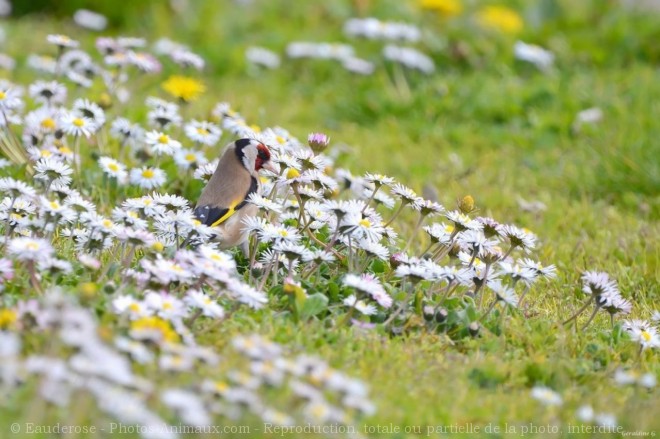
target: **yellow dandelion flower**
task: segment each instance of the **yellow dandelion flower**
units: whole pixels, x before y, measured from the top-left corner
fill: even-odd
[[[16,321],[18,317],[16,311],[9,309],[0,309],[0,329],[7,329],[13,326]]]
[[[200,81],[196,79],[188,77],[176,75],[172,75],[162,84],[162,88],[171,95],[185,102],[190,102],[196,100],[206,89],[205,85]]]
[[[524,25],[522,18],[517,12],[507,7],[491,5],[483,8],[478,12],[478,20],[481,25],[488,28],[492,28],[510,34],[517,34],[523,29]]]
[[[420,6],[421,8],[437,12],[442,16],[448,17],[455,16],[459,14],[463,11],[463,6],[460,0],[420,0]]]

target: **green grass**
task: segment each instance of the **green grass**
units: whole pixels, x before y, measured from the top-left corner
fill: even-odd
[[[224,322],[200,340],[221,350],[233,334],[256,331],[299,352],[314,352],[336,367],[368,382],[379,411],[360,424],[418,426],[424,436],[429,426],[466,425],[487,425],[514,425],[519,436],[523,425],[560,425],[566,437],[568,424],[578,424],[574,412],[583,403],[614,414],[626,431],[659,431],[659,392],[616,386],[610,377],[621,364],[660,376],[657,350],[637,358],[636,346],[610,329],[609,320],[600,315],[585,333],[558,324],[580,305],[580,273],[587,269],[607,271],[618,281],[623,295],[634,302],[633,317],[647,319],[660,302],[658,258],[660,182],[660,85],[658,69],[658,16],[622,10],[612,3],[600,8],[600,2],[539,2],[555,11],[537,27],[528,26],[521,38],[550,48],[558,55],[556,70],[545,75],[511,58],[512,38],[472,34],[469,20],[446,23],[416,10],[415,2],[300,2],[292,9],[283,1],[257,2],[253,8],[229,7],[229,3],[193,2],[179,15],[170,14],[166,5],[154,2],[145,16],[128,16],[111,32],[149,37],[169,36],[190,46],[210,62],[204,77],[209,90],[197,108],[209,110],[215,101],[229,101],[249,120],[263,126],[281,125],[300,138],[313,131],[327,132],[335,145],[348,144],[338,163],[356,174],[364,171],[383,172],[421,192],[425,184],[436,188],[441,202],[449,207],[466,194],[472,194],[482,214],[532,229],[540,238],[539,260],[557,265],[559,276],[554,282],[536,285],[531,294],[531,316],[508,319],[504,332],[498,335],[484,329],[480,337],[455,340],[422,331],[399,337],[326,326],[322,320],[297,323],[266,311]],[[255,72],[246,68],[242,51],[252,43],[281,51],[290,40],[345,40],[340,29],[345,19],[356,14],[355,4],[366,3],[366,15],[414,21],[434,30],[436,38],[428,45],[439,71],[429,78],[411,72],[404,87],[395,86],[393,66],[380,64],[374,77],[355,77],[329,61],[284,61],[280,70]],[[30,16],[6,23],[6,51],[19,59],[43,46],[43,35],[55,31],[77,35],[66,21]],[[529,388],[538,382],[561,391],[565,404],[557,410],[547,409],[529,399]],[[603,109],[604,121],[574,133],[572,126],[576,112],[594,106]],[[0,432],[24,413],[10,400],[8,411],[0,413]],[[522,212],[517,198],[543,201],[548,210],[538,213]],[[158,86],[164,75],[147,80],[136,96],[163,95]],[[355,42],[359,55],[377,59],[380,43]],[[468,44],[468,59],[452,55],[446,44],[460,40]],[[34,75],[22,66],[8,77],[27,84]],[[127,105],[124,111],[132,118],[141,117]],[[386,437],[413,437],[404,431]],[[528,18],[535,7],[526,5]]]

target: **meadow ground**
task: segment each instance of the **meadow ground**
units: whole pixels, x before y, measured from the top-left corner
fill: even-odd
[[[173,14],[170,3],[152,2],[132,7],[104,34],[143,37],[151,43],[164,36],[185,44],[207,62],[203,72],[185,73],[202,81],[207,89],[193,104],[182,106],[183,119],[206,119],[217,102],[228,101],[251,125],[283,127],[302,140],[312,131],[330,135],[329,154],[336,154],[335,168],[347,168],[357,177],[367,172],[384,173],[427,197],[431,187],[449,212],[468,194],[478,209],[472,216],[486,216],[533,231],[539,237],[531,258],[556,266],[557,278],[537,281],[528,294],[524,311],[499,309],[481,321],[479,335],[429,329],[416,302],[401,334],[378,321],[373,330],[347,325],[332,293],[347,270],[332,271],[305,289],[331,297],[329,307],[302,319],[271,283],[268,306],[258,310],[240,307],[221,321],[199,320],[190,325],[199,343],[214,348],[230,365],[235,359],[226,353],[234,336],[257,333],[293,352],[317,355],[333,367],[367,384],[375,410],[352,421],[360,433],[386,437],[432,436],[619,437],[623,432],[660,432],[658,386],[617,384],[617,369],[648,379],[660,376],[658,346],[642,350],[622,328],[623,319],[650,319],[659,310],[658,259],[660,180],[660,48],[660,12],[625,8],[619,2],[563,1],[504,2],[521,16],[522,28],[512,33],[481,26],[477,15],[485,2],[463,2],[461,12],[426,10],[423,5],[462,3],[449,1],[359,1],[297,2],[256,0],[252,2],[171,2],[182,9]],[[16,423],[106,425],[114,419],[102,409],[88,408],[95,399],[78,388],[67,408],[52,408],[39,396],[35,379],[16,388],[1,387],[0,438]],[[75,27],[68,18],[29,15],[5,20],[3,51],[16,59],[17,67],[1,76],[26,87],[42,75],[25,65],[29,53],[55,52],[46,43],[47,34],[66,33],[92,54],[96,33]],[[347,19],[359,16],[408,22],[423,29],[422,41],[413,45],[433,57],[435,72],[424,74],[381,59],[384,42],[351,38],[341,31]],[[77,268],[75,247],[56,233],[52,239],[57,255],[74,263],[74,274],[41,279],[44,285],[58,283],[95,313],[102,331],[124,335],[131,325],[111,311],[113,298],[123,291],[104,294],[105,283],[122,284],[121,267],[102,277]],[[616,316],[613,327],[606,312],[599,313],[586,329],[581,329],[591,313],[586,311],[573,326],[561,324],[586,301],[581,275],[587,270],[607,272],[633,307],[629,316]],[[103,153],[89,150],[83,158],[82,191],[105,217],[125,199],[150,193],[136,187],[109,186],[95,162],[99,155],[120,157],[120,142],[107,139]],[[361,76],[345,70],[336,60],[287,59],[284,48],[292,41],[325,41],[351,43],[360,57],[375,61],[375,73]],[[170,99],[160,84],[180,68],[164,61],[161,73],[130,76],[130,100],[106,108],[108,120],[120,116],[146,125],[146,96]],[[16,261],[14,280],[6,280],[2,298],[4,310],[15,309],[18,300],[38,297],[26,266]],[[182,372],[162,372],[156,365],[134,364],[135,370],[153,378],[157,386],[192,386],[195,374],[212,376],[213,365]],[[73,348],[60,344],[49,350],[48,336],[7,322],[7,333],[24,331],[22,355],[68,356]],[[518,40],[543,46],[556,56],[547,70],[514,58],[513,44]],[[188,174],[178,181],[175,164],[161,164],[170,178],[160,190],[194,199],[203,185]],[[281,67],[269,69],[251,65],[244,58],[249,46],[263,46],[282,55]],[[253,434],[276,437],[255,414],[235,419],[213,418],[215,424],[249,425]],[[69,101],[81,96],[98,102],[105,89],[97,83],[89,89],[76,88],[62,79],[69,88]],[[418,213],[406,210],[393,227],[404,238],[411,236]],[[578,113],[594,107],[603,111],[600,120],[577,125]],[[420,256],[429,239],[419,231],[408,252]],[[8,167],[1,172],[34,185],[24,168]],[[621,427],[618,432],[592,434],[584,428],[609,423]],[[586,405],[611,418],[588,420],[578,410]],[[228,129],[217,146],[203,150],[213,160],[221,145],[234,139]],[[530,392],[541,385],[558,393],[535,399]],[[366,266],[389,280],[389,263]],[[297,406],[286,402],[279,409],[297,419]],[[395,303],[404,300],[396,294],[406,284],[391,283]],[[466,307],[476,313],[468,320],[480,320],[482,307]],[[102,264],[110,264],[115,253],[98,256]],[[180,415],[163,417],[175,425]],[[289,433],[285,437],[309,437],[304,433]]]

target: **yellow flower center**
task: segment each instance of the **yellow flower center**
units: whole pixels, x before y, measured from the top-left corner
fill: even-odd
[[[189,162],[193,162],[196,161],[196,156],[194,154],[190,153],[185,155],[185,160]]]
[[[131,303],[128,308],[133,312],[140,312],[141,308],[139,304],[137,303]]]
[[[163,305],[163,309],[165,310],[169,310],[173,308],[173,307],[172,303],[168,302],[164,302]]]
[[[113,225],[112,221],[106,219],[102,221],[102,223],[103,227],[107,228],[111,228]]]
[[[644,341],[648,342],[650,341],[652,337],[650,333],[647,331],[642,331],[641,333],[641,337],[645,340]]]
[[[33,242],[30,242],[26,244],[26,249],[33,251],[35,251],[39,250],[39,246],[37,243]]]
[[[287,172],[286,177],[288,179],[292,179],[296,178],[300,176],[300,172],[294,168],[290,168]]]
[[[72,122],[76,127],[80,127],[84,126],[84,121],[80,118],[75,118]]]
[[[220,393],[225,392],[229,387],[226,382],[222,381],[219,381],[215,382],[215,390]]]
[[[67,146],[63,146],[58,149],[58,150],[60,154],[67,155],[72,153],[73,151],[69,148]]]
[[[152,249],[153,249],[158,252],[162,252],[164,248],[164,246],[161,242],[157,241],[153,244],[152,245]]]
[[[120,171],[119,170],[119,166],[115,163],[109,163],[107,168],[114,172]]]
[[[278,143],[283,144],[287,141],[286,140],[284,137],[278,135],[277,137],[276,135],[276,141],[277,139]]]
[[[46,150],[42,150],[41,153],[40,153],[42,157],[49,157],[53,154],[50,151]]]
[[[200,127],[201,128],[197,128],[197,133],[204,136],[209,134],[209,131],[204,128]]]
[[[371,222],[366,218],[359,221],[359,225],[366,228],[370,228],[371,226]]]
[[[288,237],[288,235],[289,235],[287,230],[283,229],[279,231],[279,235],[283,237]]]
[[[54,209],[58,209],[60,206],[58,202],[56,201],[52,201],[49,203],[51,208]]]
[[[42,128],[53,130],[56,126],[56,124],[55,120],[49,117],[42,119],[41,124]]]
[[[167,144],[169,141],[169,136],[164,134],[161,134],[158,138],[158,142],[162,144]]]
[[[4,91],[0,91],[0,99],[5,99],[6,97],[6,93]]]
[[[154,176],[154,171],[150,169],[146,169],[142,171],[142,177],[149,179],[153,178]]]

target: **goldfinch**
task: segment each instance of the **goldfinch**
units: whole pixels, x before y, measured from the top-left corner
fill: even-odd
[[[205,225],[218,229],[219,234],[217,238],[220,242],[220,248],[225,249],[246,244],[247,236],[242,230],[244,226],[242,220],[247,217],[256,215],[258,207],[247,203],[247,199],[251,194],[260,191],[260,181],[258,173],[262,168],[278,173],[277,167],[271,162],[271,155],[267,146],[254,139],[243,138],[235,141],[226,146],[214,173],[203,190],[194,210],[194,216]]]

